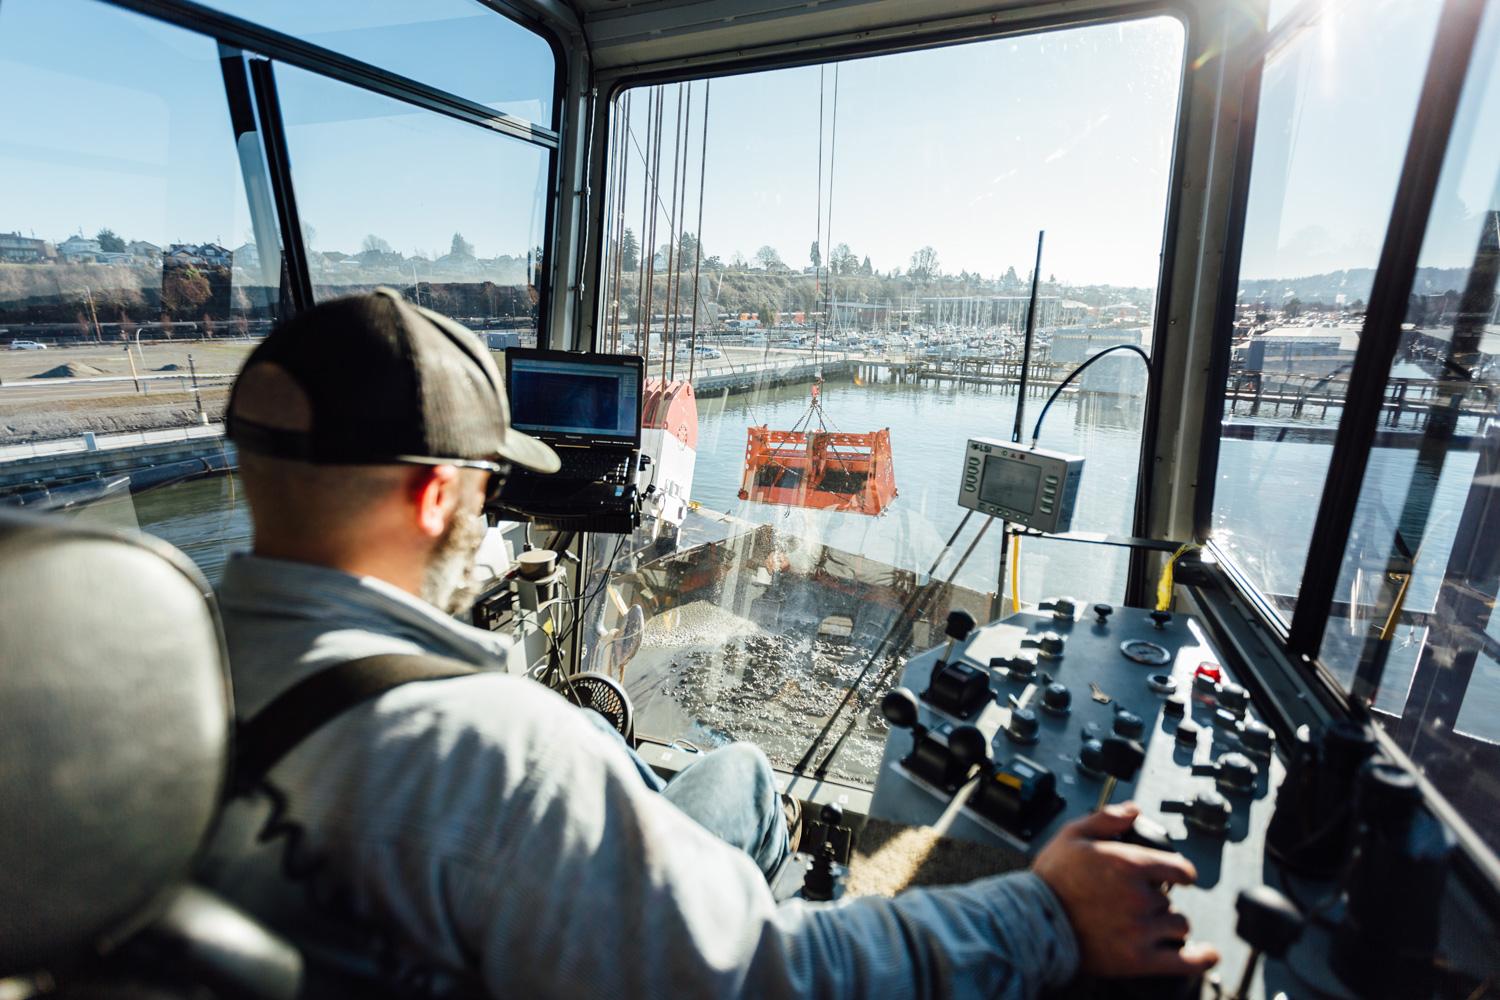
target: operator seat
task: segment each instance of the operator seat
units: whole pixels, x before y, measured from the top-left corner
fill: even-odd
[[[138,995],[203,995],[281,998],[296,995],[302,961],[292,948],[187,879],[219,813],[227,782],[232,705],[222,636],[210,586],[185,556],[155,539],[78,526],[60,517],[0,510],[0,803],[0,988],[9,976],[87,996]]]

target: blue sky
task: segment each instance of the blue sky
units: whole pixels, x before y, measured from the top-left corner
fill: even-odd
[[[832,244],[847,243],[880,270],[907,266],[913,250],[930,243],[946,271],[1028,271],[1038,228],[1048,230],[1043,272],[1073,282],[1149,285],[1156,280],[1179,96],[1183,38],[1179,22],[1161,17],[847,62],[838,67],[837,138],[832,131],[834,69],[823,70],[824,227],[832,200]],[[212,41],[88,0],[0,0],[0,227],[55,239],[108,226],[130,239],[244,242],[250,229]],[[1331,14],[1285,51],[1268,75],[1245,261],[1245,277],[1282,276],[1374,265],[1435,20],[1437,0],[1329,0]],[[286,67],[279,74],[300,206],[320,249],[355,251],[366,233],[380,235],[400,251],[441,254],[459,230],[485,255],[522,253],[540,241],[544,158],[531,147]],[[802,266],[818,232],[819,68],[803,68],[714,80],[709,125],[703,236],[709,252],[728,258],[770,243],[791,264]],[[309,0],[213,0],[215,4],[530,118],[550,115],[550,51],[544,43],[470,0],[366,0],[358,5]],[[1472,214],[1491,197],[1498,148],[1444,188]],[[698,83],[689,135],[689,229],[696,227],[703,84]],[[1434,241],[1429,258],[1463,263],[1474,237],[1465,223]],[[628,225],[640,232],[639,159],[632,161]],[[1463,125],[1483,153],[1500,138]],[[644,91],[631,101],[638,127],[644,120]],[[678,93],[666,88],[669,133]]]

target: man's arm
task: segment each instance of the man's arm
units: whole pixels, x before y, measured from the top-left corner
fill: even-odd
[[[492,994],[623,996],[1032,996],[1072,977],[1079,962],[1065,907],[1041,877],[1018,873],[950,888],[913,890],[894,900],[869,898],[831,905],[775,905],[763,878],[749,858],[719,841],[642,783],[619,751],[560,698],[523,679],[484,675],[402,688],[383,697],[358,724],[378,732],[378,754],[366,753],[360,780],[378,791],[348,830],[355,842],[336,854],[374,917],[398,928],[425,953],[480,969]]]

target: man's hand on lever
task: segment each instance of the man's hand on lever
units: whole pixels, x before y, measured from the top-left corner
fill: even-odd
[[[1129,830],[1140,810],[1133,804],[1112,805],[1063,827],[1035,859],[1033,869],[1057,895],[1067,913],[1078,940],[1084,974],[1112,977],[1201,974],[1219,961],[1219,954],[1210,944],[1186,941],[1189,929],[1186,918],[1172,910],[1166,889],[1175,884],[1192,884],[1196,878],[1195,867],[1183,856],[1121,842],[1116,839]]]

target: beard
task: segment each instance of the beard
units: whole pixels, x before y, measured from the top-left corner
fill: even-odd
[[[421,589],[421,597],[447,614],[455,615],[470,609],[481,588],[480,574],[473,561],[486,535],[487,523],[480,516],[477,506],[473,511],[457,510],[434,548],[426,569]]]

